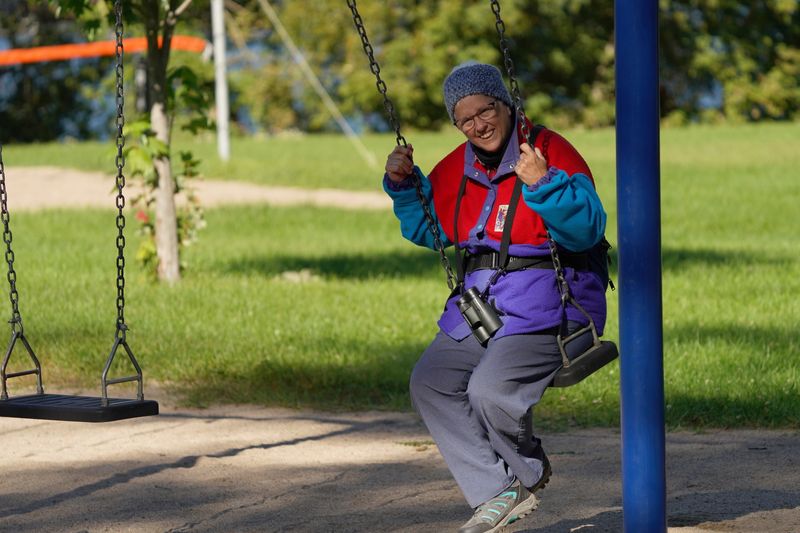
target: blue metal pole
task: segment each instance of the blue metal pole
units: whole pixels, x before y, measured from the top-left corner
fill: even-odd
[[[666,533],[666,500],[661,263],[659,140],[658,13],[658,0],[615,0],[617,184],[619,265],[620,345],[622,442],[623,520],[625,533]]]

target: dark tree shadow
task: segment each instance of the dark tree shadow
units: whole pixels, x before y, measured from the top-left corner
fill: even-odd
[[[433,252],[420,249],[393,252],[361,253],[339,253],[323,255],[319,257],[283,254],[232,259],[223,265],[223,271],[233,274],[258,274],[268,276],[275,276],[287,271],[311,270],[314,274],[329,278],[344,279],[369,279],[385,277],[436,277],[441,271],[438,255]],[[661,256],[662,271],[676,271],[692,266],[716,267],[738,265],[748,266],[761,265],[772,266],[791,263],[793,258],[771,254],[765,255],[749,251],[722,251],[711,249],[682,249],[664,247]],[[609,253],[611,261],[609,269],[614,280],[618,278],[618,249],[612,248]],[[451,248],[447,253],[451,264],[455,266],[453,253]]]
[[[326,255],[318,257],[291,255],[279,255],[241,258],[230,261],[223,267],[225,272],[233,274],[257,274],[265,276],[275,276],[287,271],[299,271],[307,268],[314,274],[327,278],[342,279],[369,279],[391,277],[434,277],[442,270],[436,253],[421,251],[384,252],[371,254],[351,254],[343,253]]]
[[[738,250],[722,251],[710,248],[690,249],[662,246],[661,257],[662,271],[676,271],[693,266],[717,267],[724,266],[752,266],[761,265],[772,266],[792,263],[794,258],[773,253],[765,254],[759,254],[750,250]],[[618,275],[619,251],[616,246],[609,251],[611,262],[610,269],[614,275]]]
[[[710,325],[700,324],[682,324],[665,329],[665,339],[670,343],[691,346],[699,341],[705,344],[719,347],[719,358],[706,363],[708,367],[684,361],[681,366],[689,365],[693,385],[691,393],[668,393],[667,422],[673,426],[707,425],[710,421],[717,426],[724,424],[735,426],[763,426],[800,427],[800,414],[797,410],[797,388],[789,386],[770,386],[774,383],[786,381],[783,376],[788,369],[795,367],[798,361],[775,354],[793,354],[800,348],[800,341],[795,324],[778,322],[769,326],[738,324]],[[751,390],[753,394],[741,394],[741,390],[724,386],[720,391],[715,380],[726,374]],[[735,358],[724,351],[726,345],[736,350]],[[706,381],[706,371],[712,379]],[[668,374],[670,361],[666,360]],[[753,380],[755,384],[744,385]]]
[[[237,371],[228,370],[224,373],[216,373],[212,368],[194,375],[191,382],[180,388],[180,393],[190,404],[223,403],[252,403],[268,405],[302,406],[328,411],[339,411],[351,409],[362,409],[369,406],[406,410],[411,409],[408,394],[408,382],[412,368],[429,340],[421,338],[419,342],[395,344],[389,341],[368,343],[355,339],[348,342],[338,341],[343,353],[376,355],[360,357],[357,363],[347,363],[332,359],[296,361],[290,358],[265,358],[253,367]]]
[[[339,437],[370,439],[390,432],[398,441],[421,430],[418,421],[378,419],[363,421],[351,417],[300,415],[296,418],[331,424],[318,433],[273,441],[258,440],[249,445],[215,449],[149,463],[128,458],[101,465],[89,464],[63,472],[61,464],[43,463],[35,470],[38,478],[64,480],[56,485],[41,484],[35,491],[18,486],[4,494],[0,506],[0,530],[18,533],[53,530],[54,524],[67,531],[123,529],[125,525],[151,531],[268,532],[372,532],[434,533],[456,530],[471,513],[440,457],[430,456],[398,461],[359,464],[344,456],[341,464],[283,465],[252,461],[260,483],[244,486],[218,485],[177,473],[205,465],[207,477],[215,459],[237,457],[278,448],[292,449],[306,442],[324,442]],[[727,451],[687,436],[667,441],[669,461],[685,466],[668,477],[667,524],[676,527],[733,520],[755,513],[799,508],[800,493],[793,481],[794,472],[782,471],[758,477],[774,458],[768,450],[723,472],[707,470],[713,478],[703,479],[703,468],[695,469],[711,456],[721,459]],[[585,432],[570,440],[573,451],[553,455],[557,477],[543,492],[542,507],[513,530],[531,533],[561,533],[570,531],[615,532],[622,531],[618,440],[614,435]],[[194,413],[170,415],[174,418],[206,419],[210,422],[228,418]],[[794,438],[773,439],[770,449],[796,445]],[[255,422],[281,422],[284,418],[250,416],[237,418]],[[721,488],[692,490],[687,480]],[[590,448],[601,453],[587,453]]]

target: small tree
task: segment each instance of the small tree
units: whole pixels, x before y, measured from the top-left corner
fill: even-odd
[[[174,114],[172,110],[175,100],[170,81],[178,78],[183,82],[197,78],[187,75],[185,68],[176,74],[168,71],[172,41],[179,18],[187,11],[193,0],[128,0],[123,3],[126,28],[138,23],[143,26],[147,42],[146,60],[149,128],[134,128],[138,134],[147,136],[150,140],[142,144],[152,165],[152,202],[155,215],[152,226],[158,278],[169,283],[177,282],[180,278],[179,237],[179,228],[175,197],[179,189],[173,174],[170,148]],[[61,10],[75,14],[91,38],[107,25],[109,18],[113,18],[115,3],[109,0],[50,0]],[[195,84],[188,92],[194,95],[188,99],[198,104],[205,100],[196,96],[199,85]],[[181,154],[181,160],[186,163],[186,154]],[[197,120],[189,124],[196,129]]]

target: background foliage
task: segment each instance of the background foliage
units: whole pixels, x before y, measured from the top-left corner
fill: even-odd
[[[70,62],[52,62],[0,67],[0,141],[32,142],[53,140],[65,137],[83,138],[93,136],[92,125],[109,122],[113,105],[113,92],[109,91],[105,103],[100,89],[104,75],[112,73],[111,57]],[[46,3],[21,0],[4,0],[0,4],[0,38],[4,39],[9,48],[22,48],[79,42],[85,40],[71,20],[58,19]]]
[[[661,0],[660,25],[661,63],[661,112],[673,122],[731,120],[740,121],[795,119],[800,109],[800,8],[795,0],[767,0],[746,3],[732,0]],[[515,0],[500,3],[529,115],[554,127],[579,124],[591,127],[614,124],[614,79],[613,2],[597,0]],[[441,83],[453,66],[470,59],[501,65],[494,18],[487,0],[395,0],[388,2],[361,2],[359,6],[385,80],[406,124],[422,129],[441,127],[446,119],[441,107]],[[284,23],[348,115],[360,117],[365,126],[374,126],[382,118],[382,105],[349,13],[342,0],[319,0],[311,10],[306,2],[277,2]],[[293,127],[314,130],[327,127],[330,121],[316,95],[300,82],[299,73],[258,10],[258,0],[248,0],[234,13],[244,35],[261,35],[270,50],[257,75],[244,71],[238,83],[248,87],[240,102],[254,105],[253,119],[265,129]],[[269,81],[253,83],[258,76]]]
[[[732,0],[660,0],[661,112],[667,124],[728,121],[796,120],[800,107],[800,4],[794,0],[761,0],[755,3]],[[572,125],[605,126],[614,124],[614,81],[613,2],[602,0],[506,0],[500,3],[529,115],[536,120],[557,128]],[[501,64],[494,21],[489,2],[482,0],[394,0],[383,2],[362,0],[358,6],[404,126],[420,129],[437,129],[447,125],[441,102],[441,83],[453,66],[470,59]],[[261,0],[226,0],[233,117],[241,132],[322,131],[337,130],[332,118],[305,79],[260,6]],[[102,97],[111,91],[100,81],[111,74],[107,60],[80,61],[0,68],[0,141],[27,141],[104,135]],[[385,130],[383,106],[344,0],[289,1],[276,0],[271,3],[326,88],[356,129]],[[9,46],[32,46],[84,39],[69,18],[56,19],[45,3],[32,0],[6,0],[0,7],[0,39],[6,39]],[[196,0],[179,24],[179,32],[210,36],[208,1]],[[101,38],[107,30],[99,20],[92,29]],[[54,0],[50,5],[76,4],[83,0]],[[128,34],[141,34],[141,28],[131,23]]]

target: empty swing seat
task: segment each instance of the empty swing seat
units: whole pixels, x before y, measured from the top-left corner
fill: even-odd
[[[159,414],[158,402],[144,400],[142,390],[142,371],[125,339],[128,328],[124,320],[125,288],[124,267],[125,229],[125,198],[124,194],[125,180],[123,169],[125,161],[123,147],[125,137],[122,126],[125,122],[124,107],[120,103],[124,95],[122,46],[123,37],[122,2],[115,2],[114,7],[117,52],[116,57],[116,96],[117,102],[116,125],[116,205],[117,209],[116,226],[118,232],[116,238],[116,303],[117,311],[115,341],[103,371],[101,397],[74,396],[55,394],[45,394],[42,384],[42,370],[39,361],[24,334],[18,303],[19,298],[14,267],[15,258],[11,245],[13,239],[9,223],[8,202],[1,144],[0,149],[0,205],[3,239],[6,245],[5,260],[8,265],[8,278],[12,311],[11,320],[11,338],[4,357],[0,363],[0,416],[65,421],[104,422]],[[36,394],[8,398],[7,379],[35,374],[37,381]],[[110,379],[107,377],[117,350],[121,345],[124,349],[137,375]],[[18,340],[23,345],[34,368],[7,373],[9,361]],[[107,385],[138,381],[137,399],[107,398]]]
[[[157,415],[159,411],[158,402],[150,400],[108,398],[108,404],[104,406],[100,397],[77,396],[55,394],[33,394],[0,400],[0,416],[7,417],[86,422],[106,422],[144,416]]]
[[[574,385],[578,383],[591,374],[604,366],[618,357],[618,351],[617,347],[613,342],[607,341],[601,341],[599,345],[593,347],[576,358],[571,360],[569,366],[563,367],[557,372],[550,387],[566,387]]]

